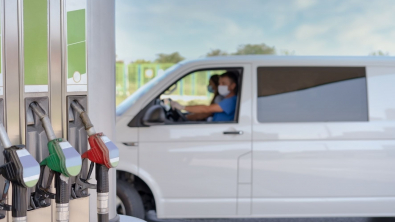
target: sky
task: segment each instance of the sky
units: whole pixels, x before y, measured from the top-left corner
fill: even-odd
[[[292,52],[296,55],[350,55],[365,56],[375,51],[380,50],[395,56],[395,0],[249,0],[152,0],[148,1],[134,0],[116,0],[116,48],[117,60],[129,62],[139,59],[154,60],[159,53],[167,53],[178,52],[188,59],[204,57],[212,49],[220,49],[229,53],[235,52],[238,46],[245,44],[259,44],[264,43],[269,46],[274,46],[279,54],[285,50]]]

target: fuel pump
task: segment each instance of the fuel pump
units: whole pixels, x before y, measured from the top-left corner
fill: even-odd
[[[109,168],[114,168],[118,165],[119,159],[119,150],[111,140],[106,136],[102,133],[96,133],[96,132],[87,114],[77,100],[71,102],[71,107],[76,110],[84,125],[86,131],[88,135],[88,139],[91,149],[82,154],[82,159],[89,159],[91,162],[90,169],[90,173],[93,168],[93,164],[97,165],[95,169],[97,184],[97,199],[98,221],[101,222],[109,222],[109,208],[108,199],[109,185],[108,174]]]
[[[40,190],[36,193],[40,194],[34,196],[35,202],[38,202],[44,198],[55,198],[56,206],[56,221],[61,222],[69,222],[69,204],[70,194],[69,177],[75,176],[80,173],[82,163],[80,154],[64,139],[60,138],[56,138],[55,134],[52,128],[52,126],[47,114],[43,110],[35,101],[29,106],[40,119],[49,141],[48,144],[49,156],[44,159],[40,164],[42,169],[37,189]],[[48,167],[50,172],[46,187],[40,186],[44,176],[44,169],[46,165]],[[55,180],[56,194],[51,194],[48,189],[54,175],[55,173]]]
[[[27,189],[35,186],[38,181],[40,173],[40,167],[38,163],[30,154],[26,149],[24,145],[13,146],[10,141],[5,129],[2,123],[0,123],[0,140],[4,147],[3,153],[5,158],[5,164],[0,167],[0,172],[5,179],[5,184],[0,203],[0,209],[12,212],[13,221],[27,221],[26,217],[27,213]],[[5,201],[11,181],[12,185],[12,206],[6,204]],[[5,215],[0,215],[0,219],[4,219]]]

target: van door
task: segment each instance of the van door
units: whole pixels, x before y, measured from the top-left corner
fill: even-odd
[[[184,122],[139,128],[139,175],[150,180],[157,192],[156,203],[158,216],[162,218],[168,217],[216,217],[250,213],[251,181],[251,141],[252,137],[251,124],[251,71],[250,64],[241,64],[221,65],[217,64],[195,67],[189,71],[181,74],[177,82],[164,86],[171,93],[156,95],[162,98],[170,98],[184,104],[208,104],[212,97],[207,91],[208,80],[212,74],[219,74],[229,69],[239,69],[239,82],[241,86],[239,93],[238,111],[236,112],[235,121],[229,122]]]
[[[338,67],[334,66],[318,67],[270,67],[266,65],[254,67],[253,102],[253,204],[253,216],[277,217],[302,216],[366,216],[393,215],[393,210],[390,206],[395,202],[395,120],[394,116],[395,104],[392,99],[395,94],[395,69],[391,67]]]

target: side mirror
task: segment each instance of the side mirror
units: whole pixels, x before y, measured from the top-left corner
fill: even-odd
[[[160,125],[166,124],[165,123],[166,118],[165,113],[163,107],[159,105],[154,105],[149,108],[144,115],[143,120],[142,118],[142,123],[147,126]]]

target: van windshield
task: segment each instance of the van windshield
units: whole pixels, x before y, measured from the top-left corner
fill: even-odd
[[[169,75],[176,69],[181,65],[177,64],[169,68],[162,74],[157,76],[140,88],[130,96],[118,105],[116,109],[116,115],[119,116],[123,115],[135,102],[149,91],[154,87],[162,80]]]

